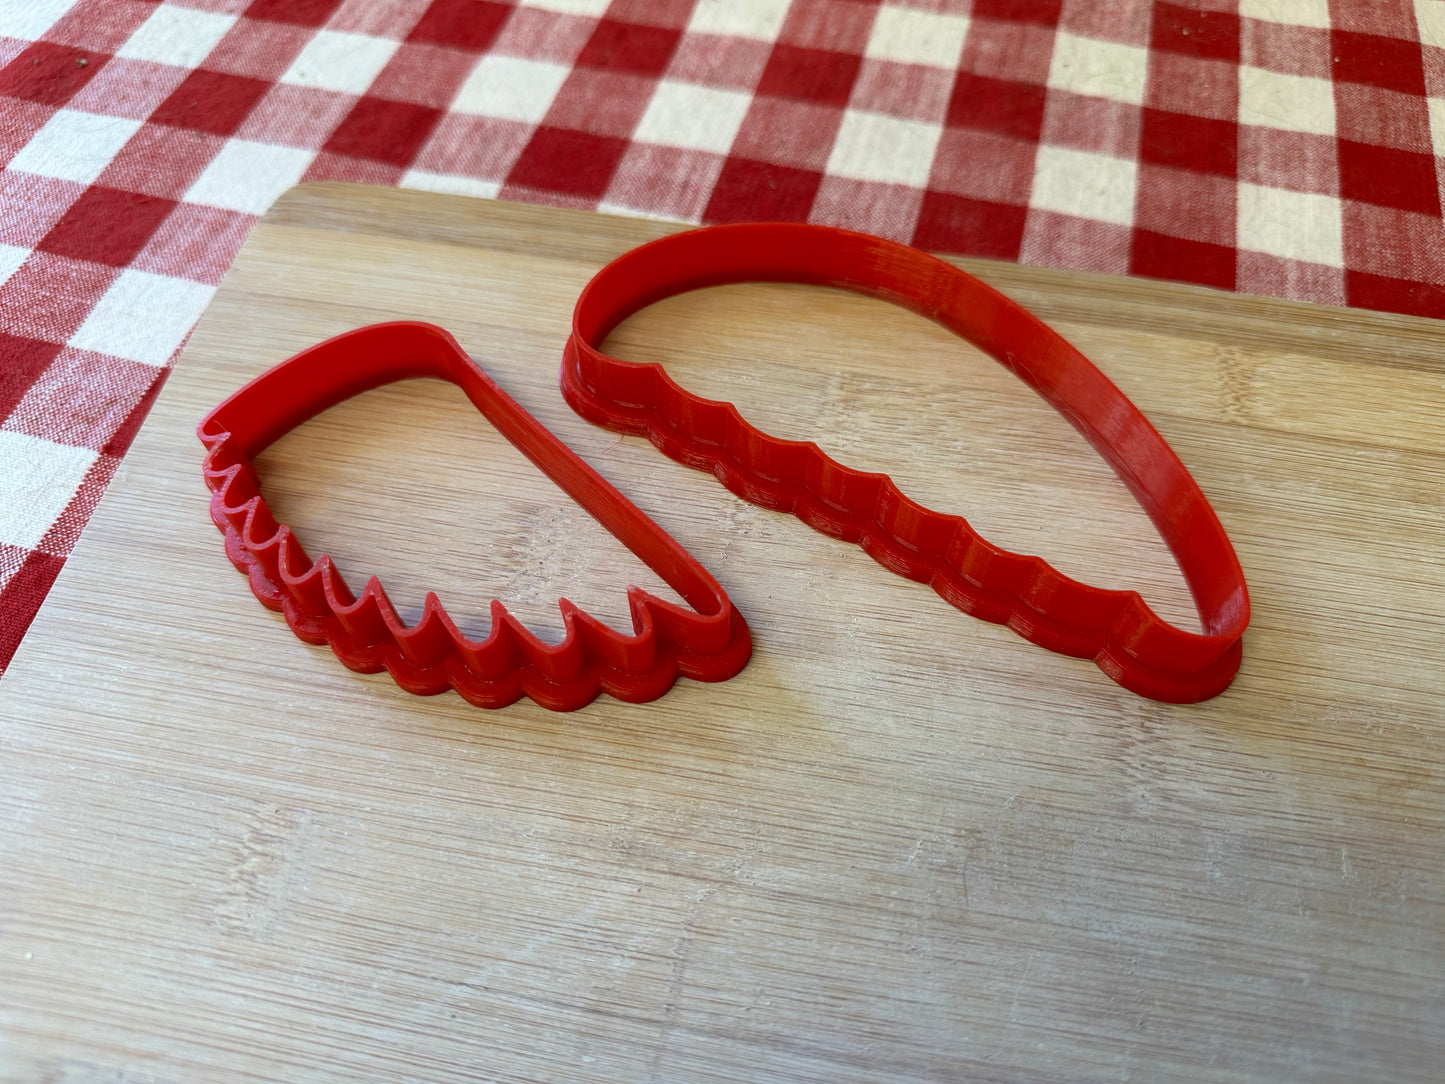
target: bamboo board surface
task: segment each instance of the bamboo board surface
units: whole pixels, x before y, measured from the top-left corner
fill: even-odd
[[[1053,656],[885,571],[859,550],[736,499],[709,477],[584,422],[562,404],[555,377],[575,294],[603,262],[671,225],[409,192],[322,184],[292,191],[257,225],[0,687],[0,1079],[19,1081],[684,1081],[1435,1080],[1445,1057],[1445,344],[1439,324],[1096,276],[960,261],[1049,320],[1123,387],[1187,462],[1235,540],[1255,602],[1242,672],[1229,692],[1201,706],[1158,705],[1118,689],[1089,663]],[[362,324],[399,317],[440,322],[513,395],[698,556],[750,620],[757,651],[742,675],[719,686],[683,681],[659,702],[552,714],[527,702],[488,714],[451,695],[419,699],[297,641],[226,562],[199,476],[198,418],[247,379],[308,344]],[[991,542],[1040,554],[1090,583],[1136,587],[1171,620],[1191,619],[1185,587],[1143,513],[1076,433],[998,365],[918,318],[871,300],[801,286],[735,286],[669,300],[631,319],[612,336],[614,353],[667,363],[680,382],[781,435],[813,438],[843,463],[886,471],[923,504],[966,515]],[[259,463],[275,511],[356,583],[376,571],[406,616],[433,587],[467,631],[482,634],[494,595],[545,636],[559,636],[558,595],[624,625],[626,583],[667,590],[498,436],[450,384],[417,381],[365,394],[282,439]]]

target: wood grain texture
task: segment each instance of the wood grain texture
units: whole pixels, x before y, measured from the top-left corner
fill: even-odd
[[[1148,703],[1111,684],[1090,664],[1047,654],[789,518],[740,503],[710,478],[577,419],[560,400],[555,377],[575,293],[606,259],[673,226],[427,194],[325,185],[294,190],[256,227],[0,688],[0,1079],[19,1081],[677,1081],[1436,1080],[1445,1058],[1445,363],[1439,324],[1156,284],[961,261],[1051,322],[1123,386],[1192,468],[1236,542],[1256,604],[1242,672],[1229,693],[1193,708]],[[721,686],[682,682],[661,702],[554,715],[526,703],[492,714],[346,672],[327,651],[302,645],[249,595],[208,520],[194,424],[228,392],[297,349],[354,326],[395,317],[438,321],[511,393],[699,556],[750,619],[758,650],[744,674]],[[804,287],[736,286],[673,299],[633,318],[612,337],[617,353],[666,362],[686,387],[732,401],[767,431],[813,437],[845,463],[890,471],[910,494],[1095,583],[1138,586],[1170,618],[1190,618],[1183,585],[1146,519],[1079,437],[1001,368],[918,318],[870,300]],[[559,634],[558,595],[622,622],[626,582],[658,582],[495,434],[450,385],[419,381],[363,395],[280,441],[260,463],[267,492],[314,552],[331,551],[354,582],[376,571],[408,614],[433,586],[466,628],[481,631],[494,593],[543,634]]]

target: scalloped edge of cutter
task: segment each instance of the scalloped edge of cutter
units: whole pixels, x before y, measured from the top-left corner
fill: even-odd
[[[408,692],[427,696],[453,689],[470,703],[487,708],[505,707],[525,695],[547,709],[567,712],[586,706],[603,691],[626,702],[648,702],[668,692],[679,675],[714,683],[738,674],[752,654],[747,624],[713,577],[686,550],[496,385],[445,330],[427,323],[404,321],[359,328],[308,348],[256,378],[208,414],[196,431],[206,449],[202,473],[211,492],[210,517],[225,537],[225,552],[264,606],[283,613],[289,626],[303,642],[328,645],[345,666],[359,672],[387,671]],[[311,560],[290,528],[277,522],[263,498],[252,459],[275,439],[327,408],[371,388],[418,376],[439,377],[459,385],[490,423],[694,608],[686,610],[633,585],[627,589],[634,632],[624,635],[561,598],[564,639],[554,646],[538,639],[496,599],[491,604],[491,629],[485,641],[471,641],[458,629],[434,593],[427,594],[419,622],[407,627],[374,575],[356,596],[327,554]]]
[[[1250,605],[1243,572],[1223,526],[1187,469],[1143,415],[1090,361],[1030,313],[966,272],[920,250],[864,234],[818,226],[769,223],[712,227],[672,235],[631,250],[599,271],[578,298],[560,373],[563,397],[582,417],[616,431],[643,434],[668,457],[713,474],[732,492],[756,505],[790,513],[825,534],[859,544],[886,568],[923,583],[962,611],[1009,627],[1033,643],[1064,655],[1092,659],[1113,681],[1147,698],[1180,703],[1203,701],[1227,689],[1240,667]],[[601,341],[628,316],[666,297],[710,286],[750,281],[797,282],[834,287],[878,297],[926,316],[993,356],[1041,394],[1085,436],[1136,496],[1173,552],[1196,603],[1204,633],[1182,630],[1159,617],[1137,592],[1090,587],[1059,572],[1040,557],[1016,554],[987,543],[961,516],[938,513],[913,502],[885,475],[844,467],[811,442],[780,440],[747,423],[731,403],[702,398],[681,388],[658,363],[631,363],[601,353]]]

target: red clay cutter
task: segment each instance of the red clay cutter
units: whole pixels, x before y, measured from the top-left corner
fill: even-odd
[[[1163,701],[1190,702],[1211,698],[1230,685],[1242,661],[1241,639],[1251,613],[1244,575],[1228,537],[1203,493],[1165,440],[1112,382],[1061,337],[1014,302],[956,267],[918,250],[864,234],[802,224],[744,224],[684,232],[636,248],[601,269],[579,297],[561,371],[562,393],[578,414],[616,431],[645,434],[665,455],[713,474],[738,496],[767,508],[789,512],[826,534],[859,544],[886,567],[910,579],[923,581],[964,612],[998,623],[1055,652],[1093,660],[1109,677],[1138,694]],[[1034,388],[1083,434],[1139,500],[1170,547],[1193,594],[1204,631],[1190,632],[1163,621],[1136,592],[1098,589],[1064,576],[1038,557],[1014,554],[987,543],[960,516],[937,513],[910,501],[886,475],[850,469],[829,458],[814,443],[779,440],[748,424],[730,403],[702,399],[680,388],[659,365],[624,362],[599,350],[608,333],[628,316],[663,298],[695,289],[745,281],[800,282],[841,288],[888,300],[928,317],[984,350]]]
[[[207,451],[204,468],[213,520],[224,534],[227,554],[265,606],[282,611],[296,635],[310,644],[328,643],[344,664],[362,673],[386,669],[406,691],[427,695],[453,688],[472,704],[492,708],[511,704],[524,694],[550,710],[568,711],[583,707],[603,691],[625,701],[644,702],[665,694],[679,674],[703,681],[722,681],[741,671],[752,653],[748,627],[718,583],[686,550],[499,388],[443,329],[425,323],[399,322],[362,328],[311,347],[255,379],[212,411],[197,429]],[[327,408],[370,388],[421,375],[455,382],[499,431],[685,599],[692,611],[664,601],[635,586],[628,589],[634,628],[630,635],[617,632],[563,599],[564,640],[552,646],[536,638],[496,600],[491,605],[491,631],[484,641],[471,641],[460,632],[433,593],[427,595],[420,620],[410,628],[402,622],[375,576],[356,597],[326,554],[311,561],[290,529],[277,523],[262,496],[251,459],[278,437]]]

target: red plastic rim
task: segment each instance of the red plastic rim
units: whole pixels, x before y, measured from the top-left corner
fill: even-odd
[[[826,534],[860,544],[886,568],[929,585],[964,612],[1011,627],[1028,640],[1061,654],[1091,659],[1117,683],[1143,696],[1170,702],[1204,701],[1226,689],[1239,669],[1250,608],[1243,572],[1226,532],[1193,478],[1159,433],[1111,381],[1066,341],[1020,306],[955,266],[915,249],[871,236],[823,227],[791,224],[741,224],[684,232],[636,248],[604,267],[585,288],[576,305],[561,372],[562,394],[578,414],[616,431],[644,434],[669,457],[714,474],[730,490],[752,503],[793,514]],[[1160,618],[1136,592],[1094,588],[1063,575],[1038,557],[1014,554],[987,543],[961,517],[931,511],[908,499],[887,476],[843,467],[812,443],[773,438],[747,423],[730,403],[703,399],[680,388],[658,364],[626,362],[598,349],[608,333],[628,316],[661,299],[691,290],[746,281],[795,282],[842,288],[890,301],[930,318],[990,354],[1041,394],[1085,436],[1140,501],[1175,556],[1200,613],[1203,633],[1181,629]]]
[[[362,673],[386,669],[404,690],[428,696],[451,688],[478,707],[503,707],[525,695],[547,708],[566,712],[589,704],[601,691],[634,703],[654,699],[669,690],[679,674],[704,681],[723,681],[742,670],[752,653],[748,627],[718,583],[687,551],[497,386],[443,329],[420,322],[397,322],[362,328],[320,343],[267,371],[215,408],[196,430],[207,450],[203,473],[211,494],[211,516],[226,538],[226,552],[264,606],[281,611],[297,636],[310,643],[328,643],[344,664]],[[548,645],[529,632],[498,600],[491,603],[492,630],[484,641],[470,641],[459,631],[433,592],[427,595],[419,623],[408,628],[400,618],[374,575],[356,597],[326,554],[312,562],[288,527],[278,524],[263,498],[251,459],[274,440],[329,407],[365,390],[419,375],[455,382],[503,435],[686,600],[693,610],[672,605],[637,587],[627,589],[635,630],[623,635],[561,599],[565,635],[561,644]]]

